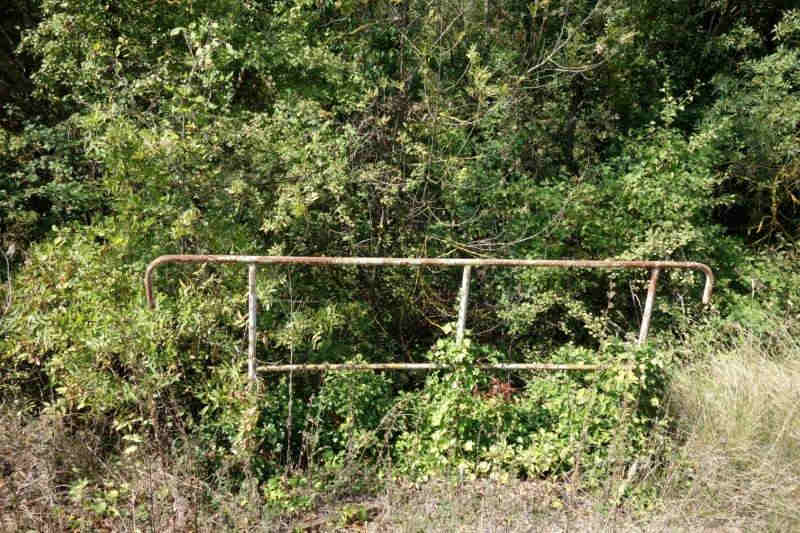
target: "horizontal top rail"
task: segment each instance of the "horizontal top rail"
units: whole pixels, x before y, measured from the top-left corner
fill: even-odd
[[[453,365],[434,363],[342,363],[322,363],[318,364],[271,364],[258,367],[258,371],[275,373],[286,372],[321,372],[343,370],[445,370],[454,368],[458,365]],[[612,368],[607,364],[588,364],[576,363],[572,364],[552,363],[485,363],[470,365],[474,368],[497,370],[511,370],[554,371],[560,370],[579,371],[594,371]]]
[[[455,267],[459,266],[490,267],[494,266],[515,267],[569,268],[629,269],[638,268],[661,269],[685,269],[699,271],[705,273],[705,285],[702,297],[703,304],[709,304],[714,282],[714,276],[710,267],[700,262],[625,260],[587,260],[505,259],[443,258],[348,257],[298,256],[207,255],[163,255],[152,261],[147,268],[144,281],[148,305],[151,309],[155,306],[152,289],[152,273],[158,266],[170,263],[215,263],[270,264],[339,265],[381,266],[426,266]]]

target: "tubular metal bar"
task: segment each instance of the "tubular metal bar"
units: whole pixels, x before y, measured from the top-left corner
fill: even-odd
[[[656,290],[656,287],[660,272],[660,268],[656,267],[651,270],[651,276],[648,285],[648,290],[642,320],[640,332],[638,339],[638,344],[643,345],[649,332],[649,328],[654,302]]]
[[[516,267],[623,269],[637,268],[686,269],[701,271],[705,274],[705,285],[702,297],[702,303],[709,304],[714,281],[713,271],[706,264],[695,262],[659,261],[576,260],[538,260],[502,259],[407,258],[365,257],[242,256],[238,255],[164,255],[155,259],[148,265],[144,279],[145,290],[148,304],[151,309],[155,306],[152,291],[152,275],[155,268],[165,263],[219,263],[341,265],[384,266],[429,266],[450,267],[463,266],[488,267],[493,266]]]
[[[463,267],[457,330],[457,343],[463,341],[466,318],[471,267],[488,267],[492,266],[558,268],[591,268],[614,269],[649,268],[651,275],[638,344],[643,344],[648,333],[658,277],[661,269],[670,268],[696,270],[705,273],[705,285],[702,298],[704,305],[709,303],[713,287],[714,274],[706,264],[693,262],[657,261],[575,260],[468,259],[357,257],[312,257],[213,255],[165,255],[157,258],[148,265],[144,279],[145,289],[148,305],[152,310],[155,306],[152,289],[152,278],[155,268],[166,263],[233,263],[248,264],[248,293],[249,321],[248,378],[256,380],[256,370],[271,372],[304,371],[322,372],[332,370],[428,370],[449,367],[432,363],[328,364],[301,364],[256,366],[256,265],[263,264],[350,265],[375,266],[414,266]],[[506,364],[482,364],[477,366],[484,369],[519,370],[574,370],[591,371],[607,368],[600,365],[526,363],[510,363]]]
[[[358,363],[346,363],[342,364],[302,364],[266,365],[258,367],[258,371],[269,372],[319,372],[345,370],[367,371],[374,370],[432,370],[453,368],[453,365],[444,365],[433,363],[378,363],[374,364]],[[564,364],[530,363],[499,363],[497,364],[478,364],[470,366],[485,369],[510,370],[546,370],[595,371],[610,368],[610,365]]]
[[[456,341],[459,345],[463,342],[465,327],[468,303],[471,266],[469,264],[463,268],[462,279],[462,284],[460,294],[459,312],[457,326]]]
[[[257,318],[256,272],[256,265],[251,263],[248,267],[248,307],[249,311],[248,330],[248,377],[251,382],[256,380],[256,340]]]

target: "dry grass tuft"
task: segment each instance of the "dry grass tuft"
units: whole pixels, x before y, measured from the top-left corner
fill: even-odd
[[[717,351],[706,359],[681,371],[672,382],[671,405],[680,436],[684,439],[683,454],[689,469],[688,481],[677,475],[669,496],[683,516],[704,517],[717,524],[735,524],[747,530],[800,531],[800,343],[788,327],[777,327],[767,339],[742,331],[736,342]]]
[[[238,480],[235,487],[230,484],[213,488],[210,482],[202,477],[191,452],[165,451],[154,443],[144,443],[135,452],[124,454],[108,454],[99,435],[70,423],[69,418],[55,415],[23,416],[16,405],[0,405],[0,532],[35,531],[57,532],[68,531],[169,532],[270,531],[277,522],[268,514],[256,483]],[[218,475],[223,480],[227,474],[223,472]]]
[[[69,517],[60,505],[65,491],[76,478],[76,471],[90,475],[101,467],[97,461],[99,440],[95,434],[72,431],[62,417],[43,415],[36,417],[25,417],[21,415],[19,406],[0,406],[0,528],[4,531],[30,530],[45,531],[61,531],[68,527]]]

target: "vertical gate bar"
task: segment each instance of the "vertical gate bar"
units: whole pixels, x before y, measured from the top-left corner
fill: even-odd
[[[465,327],[469,293],[469,287],[471,270],[471,266],[468,265],[463,268],[462,279],[462,283],[460,293],[460,298],[459,313],[458,317],[456,338],[457,344],[461,344],[463,340],[464,336]]]
[[[640,332],[637,345],[643,345],[645,342],[648,334],[655,296],[656,291],[656,287],[660,272],[660,268],[657,267],[652,269],[648,286],[648,290],[642,320]]]
[[[249,264],[248,269],[248,309],[249,313],[248,330],[248,379],[253,382],[256,378],[256,339],[257,317],[256,278],[256,264]]]

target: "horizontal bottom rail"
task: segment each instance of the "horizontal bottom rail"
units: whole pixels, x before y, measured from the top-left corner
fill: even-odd
[[[364,371],[375,370],[433,370],[454,368],[459,365],[448,365],[433,363],[378,363],[374,364],[346,363],[344,364],[303,364],[269,365],[260,366],[256,369],[260,372],[318,372],[348,370]],[[603,370],[611,367],[611,365],[565,364],[533,363],[498,363],[496,364],[484,364],[468,365],[473,368],[503,370],[537,370],[556,371],[560,370],[579,371],[592,371]]]

